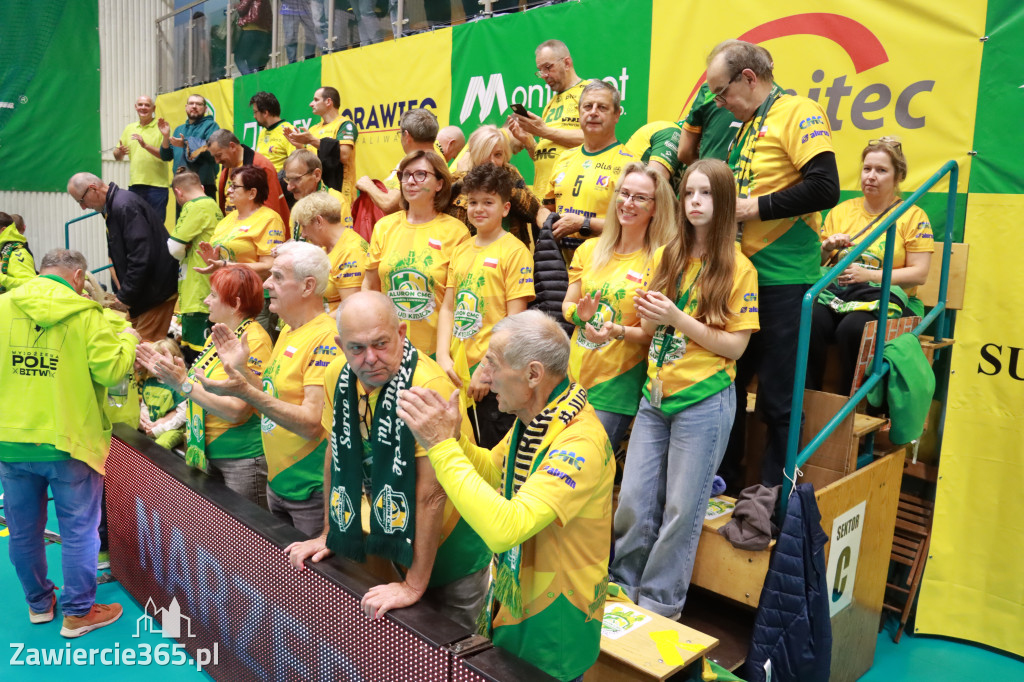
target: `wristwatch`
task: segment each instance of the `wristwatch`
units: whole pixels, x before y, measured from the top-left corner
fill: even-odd
[[[583,237],[589,238],[593,234],[592,230],[590,226],[591,222],[591,216],[587,216],[583,218],[583,223],[581,227],[578,232]]]
[[[625,325],[620,325],[622,329],[621,333],[615,337],[616,340],[620,340],[620,341],[625,339],[626,329]]]
[[[181,393],[186,396],[191,394],[194,388],[194,384],[190,380],[186,379],[184,383],[181,385],[180,390]]]

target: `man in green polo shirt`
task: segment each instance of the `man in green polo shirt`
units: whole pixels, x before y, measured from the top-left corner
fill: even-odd
[[[154,116],[155,107],[152,98],[146,95],[138,96],[135,106],[139,121],[128,124],[125,128],[113,153],[115,159],[121,162],[127,155],[130,165],[128,190],[141,197],[154,208],[161,219],[165,218],[168,201],[169,171],[167,162],[161,159],[160,148],[163,138]]]
[[[207,266],[198,253],[198,244],[204,241],[210,242],[216,226],[224,216],[215,200],[206,195],[198,174],[191,171],[185,171],[176,175],[172,182],[172,188],[181,211],[167,242],[169,252],[179,263],[178,289],[181,318],[183,352],[188,363],[192,362],[204,348],[208,324],[209,310],[204,301],[210,292],[209,277],[194,268]]]

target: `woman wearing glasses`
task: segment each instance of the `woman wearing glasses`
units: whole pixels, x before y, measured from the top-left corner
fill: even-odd
[[[585,241],[576,251],[569,270],[569,285],[562,307],[564,318],[576,326],[571,339],[570,375],[588,391],[588,400],[594,406],[614,449],[620,443],[638,407],[646,371],[645,357],[651,336],[641,328],[634,302],[635,291],[646,287],[646,274],[656,249],[669,239],[675,223],[674,197],[667,183],[654,169],[638,162],[625,167],[615,192],[615,211],[609,213],[601,237]]]
[[[847,267],[827,291],[837,296],[830,306],[819,302],[814,304],[809,352],[807,388],[821,390],[828,343],[836,343],[839,348],[841,390],[851,389],[864,325],[872,319],[878,320],[877,288],[873,297],[877,304],[871,306],[872,286],[881,284],[886,240],[884,233],[860,255],[857,262]],[[831,267],[855,245],[860,243],[902,202],[899,184],[907,178],[907,163],[899,140],[892,136],[870,141],[862,152],[861,179],[862,196],[839,204],[829,213],[820,230],[822,265]],[[915,296],[918,286],[926,281],[934,248],[931,225],[925,212],[915,204],[897,219],[891,281],[894,292],[911,315],[924,315],[924,304]]]
[[[636,604],[669,618],[677,618],[683,608],[714,474],[723,457],[735,414],[735,366],[758,325],[756,270],[736,247],[736,182],[726,162],[704,158],[691,165],[683,176],[679,225],[668,243],[653,254],[649,288],[638,291],[634,303],[644,331],[652,336],[644,388],[628,450],[619,503],[614,518],[615,550],[609,576]]]
[[[211,335],[197,359],[188,371],[180,360],[171,362],[146,343],[137,348],[138,359],[150,373],[167,385],[177,387],[187,398],[187,440],[186,461],[192,466],[219,472],[228,488],[267,509],[266,493],[267,465],[263,452],[259,415],[241,399],[228,396],[218,396],[206,390],[196,377],[200,373],[207,378],[228,379]],[[225,325],[239,337],[245,335],[249,349],[248,367],[258,377],[269,360],[273,345],[268,334],[253,318],[263,309],[263,282],[250,268],[234,264],[218,269],[211,277],[211,292],[204,302],[209,306],[211,322]]]
[[[400,319],[407,323],[407,334],[414,347],[434,358],[436,349],[438,310],[444,298],[449,261],[455,247],[471,235],[462,222],[444,213],[451,196],[451,177],[443,159],[434,151],[417,150],[410,153],[399,164],[397,174],[401,184],[401,210],[378,221],[373,230],[362,289],[381,291],[393,301]]]
[[[503,218],[502,227],[506,232],[510,232],[532,250],[532,235],[529,227],[531,223],[539,227],[543,225],[550,211],[542,207],[533,192],[528,189],[520,173],[511,163],[512,152],[510,143],[504,131],[493,125],[484,125],[471,134],[467,143],[467,151],[458,162],[453,181],[453,198],[447,210],[448,214],[462,221],[475,234],[467,215],[468,198],[462,191],[462,180],[469,171],[478,166],[488,163],[507,170],[512,174],[513,183],[509,214]]]

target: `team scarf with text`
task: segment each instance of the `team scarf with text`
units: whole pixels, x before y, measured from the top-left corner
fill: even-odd
[[[511,442],[515,448],[514,456],[507,456],[504,465],[503,496],[510,501],[525,482],[539,467],[552,443],[587,404],[587,393],[583,387],[564,379],[554,390],[549,398],[549,405],[524,428],[518,419],[513,428]],[[523,550],[521,544],[494,556],[495,578],[491,582],[484,608],[477,621],[478,633],[490,637],[492,624],[494,600],[500,602],[515,619],[523,616],[523,603],[520,576]]]
[[[729,150],[729,163],[736,179],[738,198],[748,198],[752,189],[751,184],[752,178],[752,167],[758,141],[766,133],[765,122],[771,108],[784,92],[777,84],[774,84],[769,94],[756,111],[750,122],[740,128]]]
[[[370,533],[364,542],[362,532],[360,496],[362,488],[364,445],[359,429],[357,381],[348,363],[341,371],[334,397],[334,415],[331,437],[331,487],[329,499],[329,530],[326,543],[331,550],[359,562],[365,561],[366,554],[378,555],[407,567],[412,565],[415,531],[415,493],[416,487],[415,440],[410,430],[396,414],[398,394],[411,386],[418,359],[418,351],[405,338],[401,364],[395,376],[381,390],[372,416],[368,441],[372,457],[370,491]]]

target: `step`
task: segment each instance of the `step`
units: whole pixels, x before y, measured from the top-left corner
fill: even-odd
[[[767,570],[771,552],[776,541],[772,540],[767,549],[762,551],[753,551],[737,549],[724,537],[719,534],[717,530],[733,519],[731,511],[722,516],[704,521],[693,572],[691,583],[714,593],[752,607],[757,606]],[[735,504],[735,499],[725,496],[718,496],[714,498]]]

